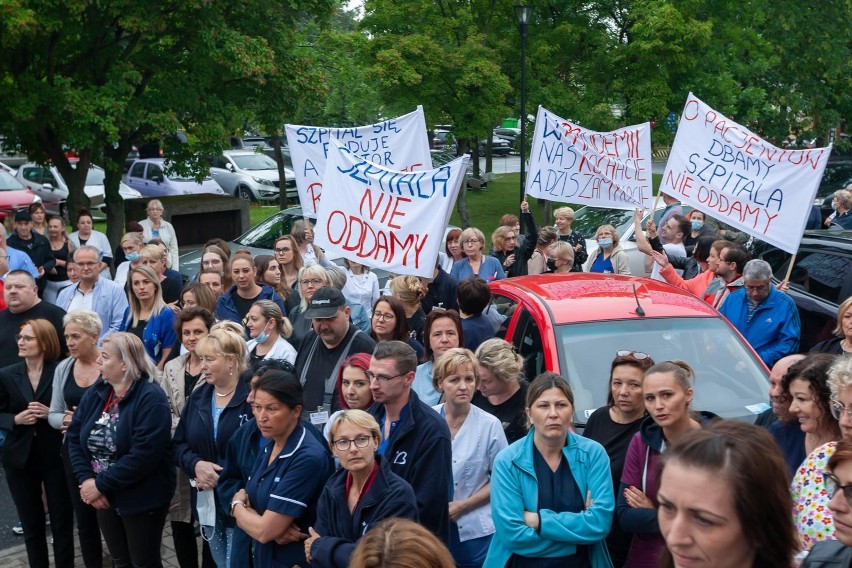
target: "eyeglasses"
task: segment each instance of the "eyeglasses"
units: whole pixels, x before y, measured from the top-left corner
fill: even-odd
[[[275,248],[273,249],[275,253],[281,254],[287,252],[291,252],[292,250],[293,249],[288,247],[286,248]]]
[[[651,356],[645,353],[636,351],[620,350],[615,354],[619,357],[631,357],[637,360],[642,360],[647,359]]]
[[[389,321],[395,318],[395,314],[391,313],[374,312],[372,316],[374,320],[375,319],[383,321]]]
[[[15,337],[16,342],[24,341],[27,342],[32,341],[36,339],[34,336],[30,336],[21,334],[16,334]]]
[[[844,413],[848,416],[852,418],[852,407],[848,407],[843,403],[838,400],[832,399],[834,400],[830,400],[830,408],[832,416],[837,420],[841,420],[840,419]]]
[[[151,207],[146,210],[148,211],[163,211],[163,209],[161,208],[155,207]]]
[[[341,452],[349,450],[353,442],[356,448],[364,448],[368,446],[371,440],[371,436],[357,436],[354,440],[343,438],[338,439],[333,442],[334,447]]]
[[[833,498],[837,491],[839,490],[843,491],[843,495],[849,505],[852,506],[852,484],[845,485],[841,485],[839,479],[834,474],[824,471],[823,476],[824,486],[829,499]]]
[[[462,242],[463,245],[476,244],[483,242],[478,239],[469,239]]]
[[[100,263],[94,262],[76,262],[76,265],[81,268],[92,268],[98,265]]]
[[[312,279],[308,280],[300,280],[300,284],[303,286],[319,286],[324,283],[323,282],[322,280],[318,279]]]
[[[381,375],[377,375],[369,371],[365,371],[365,375],[369,382],[372,382],[373,380],[377,380],[381,382],[389,382],[392,380],[406,375],[408,373],[404,373],[389,377]]]

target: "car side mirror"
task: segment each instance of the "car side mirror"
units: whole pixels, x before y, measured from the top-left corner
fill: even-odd
[[[159,184],[164,182],[164,178],[162,174],[157,174],[159,175],[155,175],[153,179]]]
[[[234,171],[234,167],[232,163],[228,162],[229,163],[226,163],[225,167],[228,171],[232,172]]]

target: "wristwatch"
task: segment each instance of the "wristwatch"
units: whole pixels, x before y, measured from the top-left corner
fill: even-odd
[[[239,505],[243,506],[243,507],[247,508],[247,504],[243,501],[239,500],[235,500],[230,503],[230,512],[231,516],[234,516],[234,511],[236,506]]]

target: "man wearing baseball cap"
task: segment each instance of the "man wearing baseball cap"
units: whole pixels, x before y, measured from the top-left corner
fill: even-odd
[[[341,364],[349,356],[356,353],[372,353],[376,342],[350,322],[350,310],[341,291],[330,285],[317,290],[308,305],[304,317],[312,321],[312,329],[304,338],[299,346],[296,364],[297,375],[304,389],[304,412],[313,425],[320,428],[328,421],[329,412],[336,409],[338,397],[334,393],[337,375]]]
[[[43,294],[46,283],[45,274],[54,268],[55,262],[55,256],[47,238],[32,229],[32,218],[28,210],[18,210],[15,215],[15,232],[7,238],[7,245],[25,253],[30,257],[38,272],[37,284],[40,298]]]

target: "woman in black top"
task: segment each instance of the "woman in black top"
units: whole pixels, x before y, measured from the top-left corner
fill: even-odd
[[[492,338],[482,343],[475,352],[479,363],[480,383],[471,403],[497,417],[502,423],[509,445],[527,435],[528,429],[526,411],[526,396],[529,383],[523,376],[523,359],[507,341],[497,338]]]
[[[60,291],[65,287],[71,284],[67,272],[67,263],[75,247],[68,238],[64,222],[60,216],[51,216],[48,220],[47,236],[56,261],[53,267],[45,276],[47,282],[44,294],[44,301],[55,302]]]
[[[100,375],[97,360],[99,355],[98,340],[102,327],[102,323],[98,314],[88,310],[76,310],[64,316],[64,334],[70,357],[64,360],[57,365],[53,380],[53,389],[48,420],[52,427],[65,433],[84,394],[93,385]],[[87,568],[101,566],[103,557],[100,530],[95,509],[78,499],[71,499],[77,524],[83,562]],[[62,447],[62,455],[69,495],[76,495],[78,489],[68,453],[67,442]]]
[[[60,354],[59,340],[54,325],[45,319],[35,319],[23,324],[17,337],[18,355],[22,361],[0,370],[0,429],[9,432],[2,453],[2,460],[11,494],[24,531],[29,566],[36,568],[49,568],[49,563],[42,492],[43,485],[50,516],[55,566],[71,568],[74,564],[74,553],[72,508],[60,452],[62,439],[60,433],[51,427],[47,420],[52,392],[55,363]]]
[[[631,440],[639,428],[645,413],[642,386],[645,372],[655,363],[646,353],[626,351],[618,351],[611,365],[607,405],[596,410],[588,419],[583,435],[601,444],[610,458],[610,462],[614,491],[619,487],[627,451]],[[607,544],[614,567],[619,568],[624,565],[633,535],[623,531],[614,516],[611,531],[607,539]]]

